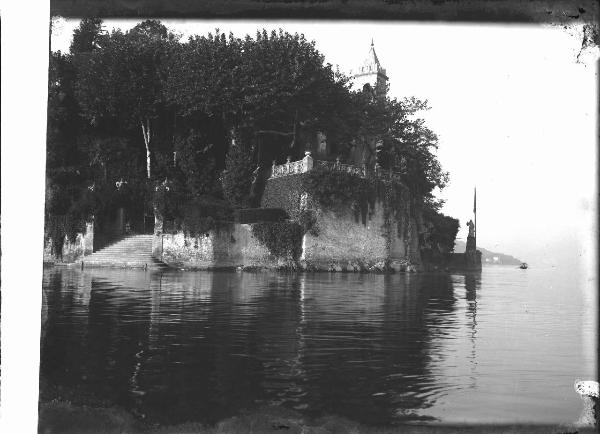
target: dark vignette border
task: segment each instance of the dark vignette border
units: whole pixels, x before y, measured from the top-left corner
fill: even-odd
[[[51,0],[50,5],[51,15],[58,15],[66,17],[96,16],[116,18],[144,17],[153,18],[221,18],[302,19],[339,19],[429,21],[504,23],[538,23],[569,24],[579,22],[597,22],[600,8],[595,0],[413,0],[168,0]]]

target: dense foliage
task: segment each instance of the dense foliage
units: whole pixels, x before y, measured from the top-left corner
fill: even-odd
[[[302,239],[305,232],[301,225],[293,221],[283,221],[281,222],[267,222],[257,223],[252,225],[252,234],[262,244],[267,247],[274,256],[284,259],[291,263],[295,263],[299,259],[302,252]]]
[[[288,220],[289,216],[285,210],[278,208],[249,208],[245,209],[238,209],[234,211],[234,215],[235,221],[244,224],[263,222],[276,222]]]
[[[69,53],[51,53],[49,77],[47,185],[47,221],[58,238],[93,215],[100,228],[110,220],[110,211],[123,206],[131,215],[152,216],[155,209],[174,228],[201,234],[221,220],[231,220],[232,209],[259,206],[264,182],[273,161],[297,160],[315,143],[317,132],[325,133],[330,155],[355,164],[364,163],[398,171],[413,194],[425,201],[433,200],[433,191],[448,181],[436,158],[437,138],[415,114],[427,108],[426,103],[412,98],[401,101],[350,90],[348,77],[334,71],[312,42],[295,33],[258,31],[256,35],[239,38],[219,32],[195,36],[183,41],[158,21],[147,20],[126,31],[104,32],[101,19],[84,19],[74,33]],[[376,182],[342,174],[311,172],[305,186],[318,200],[333,205],[351,204],[362,219],[380,188]],[[306,230],[309,215],[301,226]],[[289,209],[279,204],[269,206]]]
[[[279,208],[284,209],[292,219],[297,220],[300,209],[300,194],[302,190],[302,180],[307,174],[295,174],[271,179],[266,186],[262,195],[261,207]]]
[[[441,253],[446,253],[453,252],[454,250],[455,239],[459,229],[459,220],[445,215],[430,209],[427,209],[424,213],[424,221],[428,224],[429,228],[423,247]]]
[[[366,224],[368,213],[373,211],[375,201],[377,198],[377,181],[373,179],[364,178],[354,175],[341,172],[322,170],[317,169],[308,173],[303,180],[303,190],[307,192],[311,197],[324,207],[337,211],[345,210],[349,207],[354,213],[356,220],[360,218],[363,224]]]
[[[222,176],[223,191],[226,199],[230,201],[232,205],[241,208],[250,206],[251,187],[253,182],[252,157],[250,153],[244,150],[239,146],[233,146],[229,151],[226,158],[225,167]]]
[[[313,236],[318,236],[320,232],[317,222],[318,222],[317,216],[315,211],[311,209],[303,209],[299,212],[297,220],[300,225],[303,229],[303,233],[308,233]]]

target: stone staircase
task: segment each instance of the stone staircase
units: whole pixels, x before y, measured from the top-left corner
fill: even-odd
[[[152,257],[152,243],[153,235],[131,235],[102,249],[97,251],[90,255],[83,258],[84,267],[104,267],[127,268],[138,268],[157,269],[168,268],[165,264],[157,260]]]

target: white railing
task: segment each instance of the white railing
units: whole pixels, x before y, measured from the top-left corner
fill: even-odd
[[[301,160],[292,162],[289,156],[287,162],[278,166],[273,162],[271,178],[275,178],[295,174],[305,173],[317,167],[330,171],[337,171],[347,173],[364,178],[371,177],[376,177],[385,180],[393,180],[402,183],[400,173],[382,169],[377,163],[371,171],[364,164],[362,167],[341,163],[339,157],[336,161],[314,160],[310,152],[306,152],[305,157]]]
[[[275,178],[289,175],[303,173],[307,172],[313,168],[313,159],[310,152],[306,152],[305,157],[301,160],[296,161],[292,162],[290,157],[287,158],[287,162],[281,165],[276,165],[274,160],[273,162],[271,178]]]

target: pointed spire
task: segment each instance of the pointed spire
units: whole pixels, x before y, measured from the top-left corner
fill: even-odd
[[[355,84],[358,89],[364,89],[365,84],[369,84],[372,89],[379,89],[379,91],[382,95],[386,93],[386,84],[388,79],[386,74],[386,70],[382,68],[376,53],[374,46],[374,40],[372,37],[368,54],[356,71],[350,71],[354,79],[356,79]]]
[[[362,68],[360,68],[360,73],[377,73],[381,68],[379,61],[374,48],[374,41],[372,37],[371,44],[367,58],[364,60]]]

